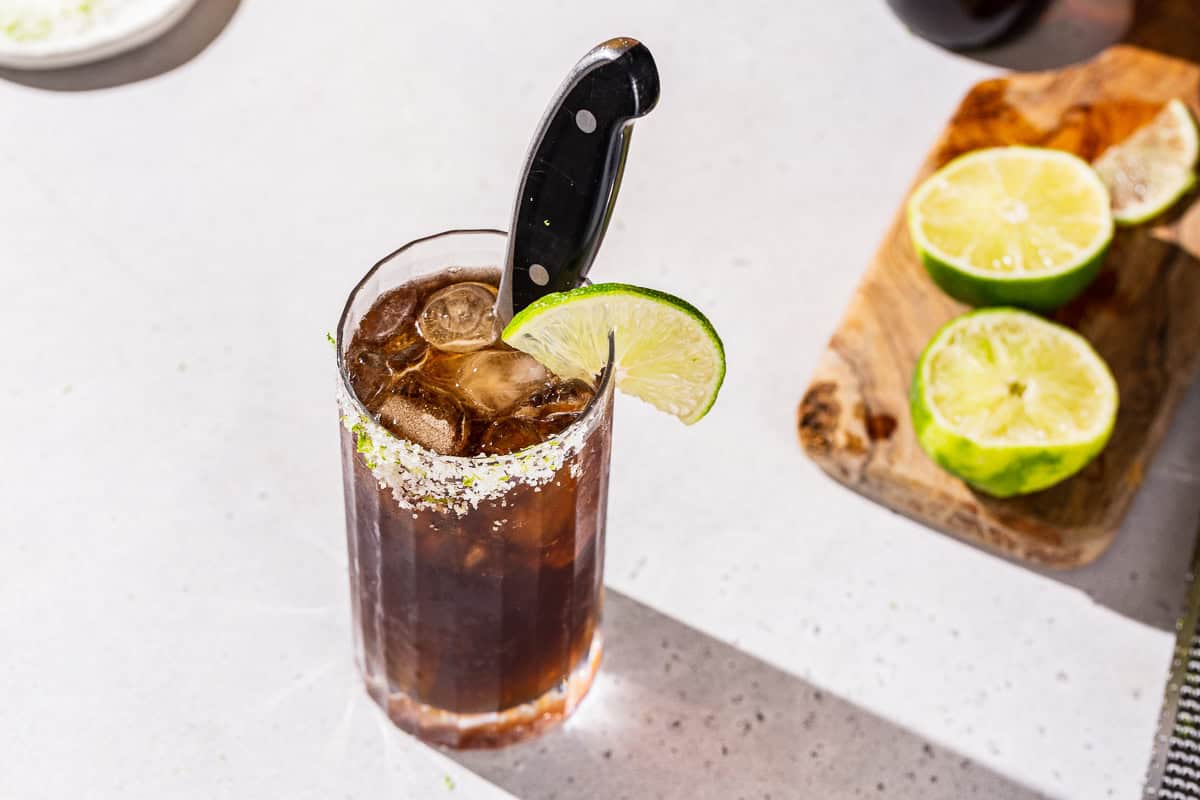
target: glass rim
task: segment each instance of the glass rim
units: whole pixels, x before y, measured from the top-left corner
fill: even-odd
[[[430,241],[463,234],[480,234],[507,237],[507,232],[492,228],[467,228],[446,230],[409,241],[376,262],[355,285],[349,293],[338,321],[335,343],[337,367],[342,388],[351,403],[360,416],[372,420],[376,419],[355,392],[346,364],[343,339],[353,304],[359,293],[384,265],[412,248]],[[610,331],[608,337],[608,356],[596,382],[594,394],[581,414],[569,426],[550,438],[565,438],[582,427],[593,425],[603,403],[612,404],[606,398],[612,391],[615,356],[615,333]],[[495,455],[446,455],[430,450],[384,429],[391,438],[399,442],[405,442],[426,451],[440,460],[445,459],[455,462],[472,462],[495,461]],[[548,439],[530,447],[535,448],[546,444]]]

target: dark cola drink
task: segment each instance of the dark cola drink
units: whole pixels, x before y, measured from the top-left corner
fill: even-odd
[[[599,662],[603,543],[611,428],[611,388],[605,375],[591,382],[559,379],[530,357],[503,344],[493,312],[499,269],[453,253],[457,238],[503,246],[481,232],[444,235],[410,245],[378,266],[352,297],[338,334],[342,371],[342,451],[354,622],[358,657],[369,692],[398,726],[431,742],[456,747],[497,746],[521,739],[568,715],[586,692]],[[430,258],[444,252],[445,268],[428,270]],[[404,266],[410,258],[427,267],[420,275]]]

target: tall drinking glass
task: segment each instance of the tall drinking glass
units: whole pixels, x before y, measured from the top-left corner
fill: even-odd
[[[443,456],[397,436],[379,424],[355,392],[348,360],[354,334],[376,301],[398,287],[490,271],[496,276],[505,254],[505,234],[494,230],[449,231],[411,242],[377,263],[351,292],[338,327],[339,404],[342,421],[341,442],[355,650],[367,690],[397,726],[429,742],[455,747],[497,747],[529,736],[569,715],[590,688],[601,653],[602,570],[612,418],[611,366],[596,378],[594,397],[568,428],[508,455]]]

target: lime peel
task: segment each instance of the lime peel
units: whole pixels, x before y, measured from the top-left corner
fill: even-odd
[[[609,332],[615,332],[614,380],[618,388],[691,425],[703,417],[713,405],[725,376],[725,356],[722,342],[708,319],[690,303],[667,293],[626,284],[603,283],[544,296],[516,314],[501,336],[507,344],[532,356],[560,377],[592,381],[607,361]]]
[[[1097,455],[1111,436],[1118,406],[1118,388],[1105,362],[1078,333],[1029,313],[1008,307],[976,311],[951,320],[932,338],[919,359],[910,390],[910,409],[918,443],[941,467],[988,494],[1004,497],[1046,489],[1079,471]]]
[[[1200,154],[1200,139],[1194,118],[1186,105],[1178,99],[1173,99],[1148,123],[1137,130],[1125,140],[1108,148],[1094,162],[1095,168],[1110,192],[1113,216],[1117,223],[1123,225],[1136,225],[1154,218],[1166,211],[1195,186],[1196,180],[1194,169]]]
[[[909,233],[920,258],[933,280],[952,297],[974,305],[1013,305],[1044,311],[1059,307],[1083,290],[1096,277],[1114,232],[1107,189],[1086,161],[1066,152],[1044,148],[1013,146],[976,150],[951,161],[919,185],[910,198],[907,209]]]

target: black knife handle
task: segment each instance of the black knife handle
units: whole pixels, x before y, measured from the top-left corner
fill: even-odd
[[[506,313],[510,297],[513,314],[547,293],[578,287],[590,267],[604,235],[619,186],[632,128],[630,121],[646,114],[656,105],[659,94],[658,72],[649,50],[635,39],[617,38],[601,44],[586,55],[567,78],[543,118],[528,155],[510,230],[506,268],[501,285],[499,308]]]

